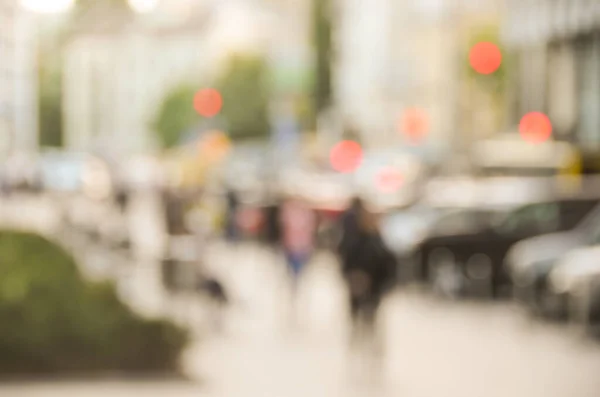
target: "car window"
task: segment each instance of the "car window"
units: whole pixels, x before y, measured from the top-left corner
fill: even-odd
[[[481,225],[480,220],[478,217],[478,213],[469,211],[461,211],[457,212],[452,212],[443,215],[434,223],[433,228],[437,234],[452,234],[463,233],[475,230]]]
[[[508,214],[498,223],[496,228],[498,232],[506,234],[541,233],[546,233],[556,231],[560,224],[560,209],[558,204],[554,203],[540,203],[538,204],[533,204],[522,207]]]
[[[586,200],[577,201],[567,202],[561,204],[561,229],[566,230],[572,229],[578,225],[595,207],[599,203],[595,200],[591,201]]]
[[[590,245],[600,244],[600,207],[597,206],[589,215],[585,217],[583,221],[576,228],[582,233],[584,237]]]

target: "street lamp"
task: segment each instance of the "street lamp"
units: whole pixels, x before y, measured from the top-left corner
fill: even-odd
[[[153,11],[159,4],[160,0],[128,0],[129,5],[135,12],[140,13],[147,13]]]
[[[75,0],[20,0],[20,5],[24,8],[30,11],[38,13],[51,14],[56,14],[65,12],[69,10],[74,6]]]

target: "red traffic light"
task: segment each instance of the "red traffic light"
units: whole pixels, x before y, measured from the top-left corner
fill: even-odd
[[[424,110],[417,108],[407,108],[402,116],[400,128],[402,132],[410,143],[415,144],[420,143],[429,131],[429,120],[428,115]]]
[[[489,42],[480,42],[472,47],[469,54],[469,61],[472,68],[478,73],[485,75],[491,74],[498,70],[502,62],[502,54],[499,48],[496,44]]]
[[[362,162],[363,154],[362,147],[356,142],[347,140],[340,142],[333,147],[330,153],[330,162],[333,169],[339,172],[346,173],[350,173],[356,170]]]
[[[217,115],[220,111],[222,107],[223,102],[221,94],[216,90],[211,88],[199,90],[194,97],[194,109],[201,115],[205,117],[213,117]]]
[[[552,132],[552,125],[550,119],[544,114],[540,112],[530,112],[523,116],[519,125],[519,131],[522,138],[526,141],[533,143],[541,143],[548,140],[551,136]]]

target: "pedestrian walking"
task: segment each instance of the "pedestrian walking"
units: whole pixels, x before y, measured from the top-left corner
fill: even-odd
[[[226,238],[229,242],[236,243],[239,239],[238,215],[239,207],[239,200],[237,195],[235,191],[229,190],[226,196],[226,213],[225,226]]]
[[[393,255],[384,244],[379,232],[376,216],[369,211],[361,200],[356,199],[350,208],[342,218],[342,237],[338,249],[343,275],[348,287],[350,312],[354,330],[360,332],[365,331],[370,333],[374,330],[375,322],[381,301],[388,288],[395,280],[396,261]]]
[[[281,210],[282,247],[295,285],[304,266],[310,258],[314,249],[314,241],[316,230],[316,217],[314,211],[302,200],[298,197],[293,197],[283,203]]]
[[[121,182],[116,185],[115,191],[115,195],[114,197],[115,203],[121,212],[122,213],[126,213],[130,199],[130,192],[128,188],[124,183]]]
[[[281,216],[281,202],[277,199],[272,199],[264,209],[265,217],[264,239],[266,244],[270,247],[275,249],[279,248],[282,242],[282,235],[280,218]]]
[[[349,303],[351,320],[351,346],[350,353],[357,353],[356,360],[350,359],[351,367],[356,366],[357,376],[366,376],[369,382],[376,381],[382,371],[381,366],[384,362],[384,347],[382,337],[377,327],[377,320],[380,304],[388,288],[394,282],[396,265],[394,256],[388,250],[384,244],[379,232],[377,219],[374,214],[369,211],[361,200],[355,199],[350,209],[342,216],[342,237],[338,248],[342,269],[343,276],[348,288]]]
[[[291,325],[294,329],[298,327],[299,304],[298,295],[298,284],[303,270],[313,254],[316,229],[316,217],[314,211],[299,196],[294,196],[285,201],[282,205],[281,210],[281,220],[282,242],[281,246],[287,265],[291,281],[291,305],[290,309]]]

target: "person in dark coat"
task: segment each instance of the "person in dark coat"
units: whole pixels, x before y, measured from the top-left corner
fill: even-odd
[[[228,190],[226,198],[227,202],[226,223],[226,237],[228,241],[233,242],[238,241],[239,235],[237,220],[238,211],[239,207],[239,201],[237,195],[233,190]]]
[[[345,254],[347,254],[358,237],[359,229],[359,216],[364,207],[363,203],[359,198],[355,198],[346,212],[341,217],[340,227],[342,232],[340,242],[338,248],[338,253],[342,258],[342,263]]]
[[[371,328],[374,324],[381,301],[388,289],[393,283],[395,279],[396,261],[393,255],[384,244],[379,232],[375,215],[368,211],[361,200],[355,200],[352,206],[342,218],[342,237],[338,249],[342,267],[342,274],[348,286],[351,314],[352,319],[355,325],[364,325]]]
[[[282,242],[282,234],[280,221],[281,203],[277,200],[273,200],[265,209],[265,236],[264,234],[265,241],[268,245],[274,248],[279,248]]]
[[[115,201],[117,205],[121,212],[126,212],[128,208],[130,193],[126,187],[122,184],[121,184],[117,186],[115,194]]]

